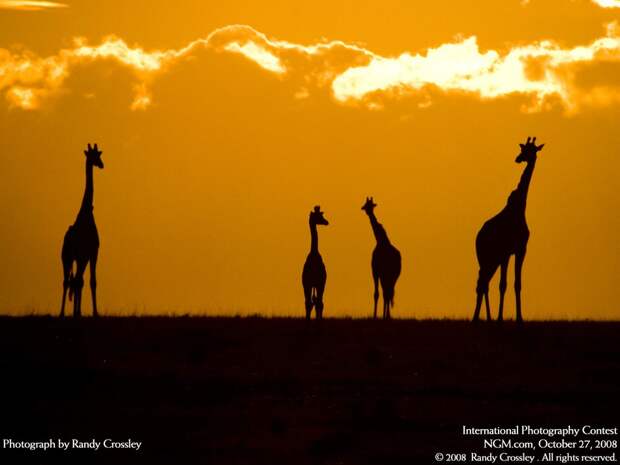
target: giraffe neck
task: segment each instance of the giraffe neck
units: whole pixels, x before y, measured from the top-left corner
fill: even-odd
[[[93,170],[93,166],[90,162],[86,161],[85,174],[86,181],[85,184],[85,189],[79,215],[88,214],[92,213],[93,205],[94,189]]]
[[[309,224],[311,236],[311,242],[310,253],[318,253],[318,236],[317,227],[315,223],[311,221],[310,222]]]
[[[515,201],[518,211],[525,213],[526,204],[528,192],[536,162],[536,158],[528,162],[521,176],[520,181],[515,192]]]
[[[387,234],[384,228],[378,221],[373,211],[367,212],[371,225],[377,244],[389,244],[390,242],[388,238]]]

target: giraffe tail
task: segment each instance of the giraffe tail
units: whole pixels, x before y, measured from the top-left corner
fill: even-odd
[[[69,290],[68,297],[69,301],[72,301],[73,299],[73,288],[74,290],[73,281],[73,272],[72,270],[69,274]]]

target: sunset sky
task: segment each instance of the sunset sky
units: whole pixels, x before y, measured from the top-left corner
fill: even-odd
[[[360,209],[367,195],[375,196],[376,215],[403,256],[403,271],[396,288],[395,317],[471,317],[478,271],[473,240],[483,223],[502,209],[524,166],[513,163],[522,141],[533,135],[546,144],[539,156],[528,199],[527,216],[531,234],[522,278],[525,319],[566,318],[619,319],[620,203],[620,0],[538,0],[411,2],[295,1],[69,1],[64,2],[0,1],[0,314],[57,313],[62,290],[61,245],[66,228],[75,220],[84,189],[84,148],[88,142],[98,142],[106,169],[95,171],[95,215],[101,239],[98,267],[99,308],[103,314],[188,313],[303,315],[301,270],[310,245],[308,213],[319,204],[331,225],[319,229],[319,246],[328,271],[325,316],[369,316],[372,309],[371,253],[375,243],[367,216]],[[513,267],[511,262],[506,315],[514,316]],[[497,276],[491,286],[492,312],[497,314]],[[86,285],[83,312],[90,315],[90,291]]]

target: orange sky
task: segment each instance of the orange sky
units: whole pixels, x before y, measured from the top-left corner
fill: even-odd
[[[100,310],[104,313],[254,313],[302,315],[304,303],[299,274],[309,247],[308,212],[319,203],[331,225],[320,229],[320,249],[327,266],[326,315],[368,316],[371,306],[370,256],[374,243],[368,219],[359,208],[368,194],[379,204],[375,212],[403,256],[403,273],[397,285],[395,317],[469,317],[473,309],[477,268],[473,239],[484,221],[500,211],[524,168],[514,163],[520,141],[533,134],[546,144],[534,174],[526,213],[532,234],[524,267],[524,318],[618,318],[618,183],[620,135],[620,25],[620,8],[604,8],[591,1],[561,0],[402,3],[385,1],[371,5],[354,2],[173,2],[101,2],[70,1],[32,11],[33,3],[0,2],[0,206],[4,217],[0,231],[0,313],[56,313],[61,291],[60,249],[64,233],[77,214],[84,186],[82,151],[87,142],[99,142],[106,168],[95,173],[95,214],[101,238],[98,272]],[[515,309],[510,268],[507,316]],[[494,314],[497,306],[497,277],[490,292]],[[90,312],[90,295],[86,290],[85,313]]]

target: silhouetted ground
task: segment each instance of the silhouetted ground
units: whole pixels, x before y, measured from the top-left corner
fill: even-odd
[[[462,425],[483,427],[520,424],[555,426],[591,424],[618,426],[620,371],[620,323],[562,322],[527,323],[521,328],[511,323],[474,325],[461,321],[417,321],[325,320],[319,323],[293,319],[228,318],[85,318],[81,320],[28,317],[0,319],[0,370],[3,395],[0,404],[0,437],[31,440],[54,438],[138,440],[143,442],[141,451],[82,451],[83,463],[248,464],[433,464],[435,452],[479,450],[479,440],[462,438]],[[25,457],[36,458],[36,463],[59,462],[64,454],[20,451],[11,453],[11,464]],[[0,449],[0,462],[7,451]]]

